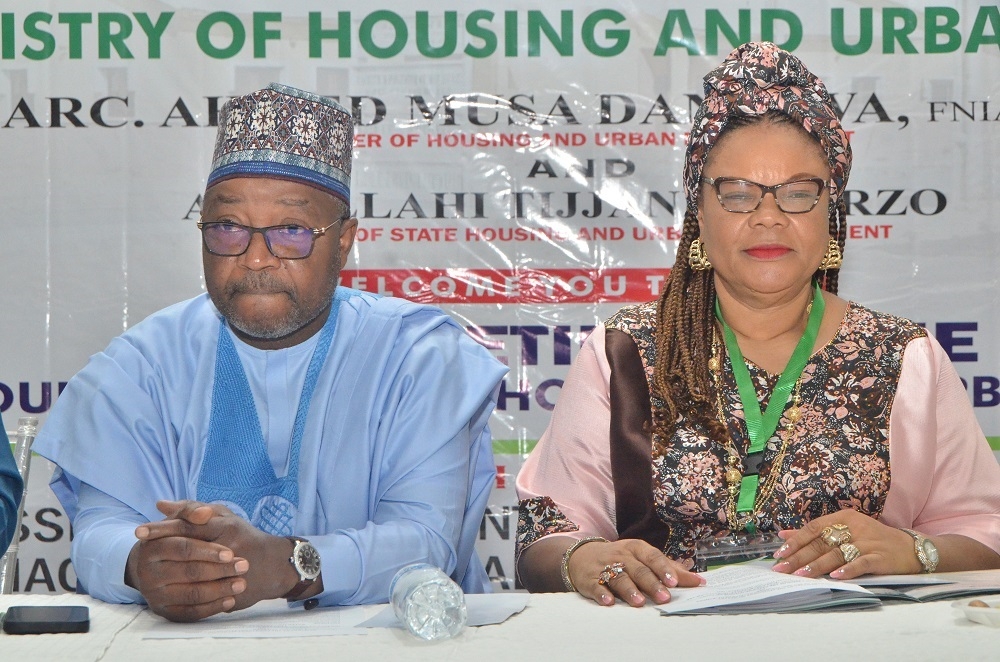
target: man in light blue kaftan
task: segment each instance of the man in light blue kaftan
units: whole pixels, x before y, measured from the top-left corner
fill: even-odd
[[[35,450],[59,464],[52,485],[74,524],[73,562],[83,590],[110,602],[143,602],[171,620],[194,620],[278,596],[309,606],[385,602],[392,576],[407,563],[428,562],[441,567],[469,592],[487,591],[489,580],[473,548],[495,473],[488,422],[505,368],[439,309],[335,286],[341,266],[349,254],[358,222],[346,217],[352,136],[351,116],[329,99],[276,85],[228,102],[220,118],[220,134],[204,200],[202,228],[207,293],[154,314],[115,340],[68,383],[35,443]]]

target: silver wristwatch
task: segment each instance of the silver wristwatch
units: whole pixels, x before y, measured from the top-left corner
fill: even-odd
[[[290,536],[288,538],[293,544],[293,551],[288,560],[298,575],[300,581],[283,597],[290,601],[294,600],[316,581],[321,571],[321,562],[319,553],[313,545],[306,539]]]
[[[930,573],[935,571],[939,562],[939,554],[937,548],[931,540],[912,529],[900,529],[910,535],[914,540],[915,553],[925,573]]]

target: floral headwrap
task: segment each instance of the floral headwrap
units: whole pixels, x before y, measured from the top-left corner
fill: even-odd
[[[685,193],[689,209],[695,210],[702,173],[708,154],[732,115],[756,116],[774,110],[784,113],[801,125],[806,131],[817,138],[828,159],[835,191],[831,206],[841,197],[847,182],[852,162],[852,153],[848,138],[835,112],[832,101],[822,81],[810,72],[798,58],[769,42],[751,42],[736,48],[718,67],[704,77],[704,99],[693,120],[684,169]]]

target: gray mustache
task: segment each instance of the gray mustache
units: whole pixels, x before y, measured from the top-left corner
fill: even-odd
[[[287,294],[290,298],[295,299],[295,295],[285,283],[266,272],[251,272],[244,278],[227,286],[226,291],[227,295],[270,293],[280,293]]]

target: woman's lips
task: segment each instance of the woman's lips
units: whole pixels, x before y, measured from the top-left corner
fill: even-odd
[[[792,251],[789,247],[778,245],[763,245],[761,246],[756,246],[746,250],[745,252],[752,257],[763,260],[773,260],[779,258]]]

